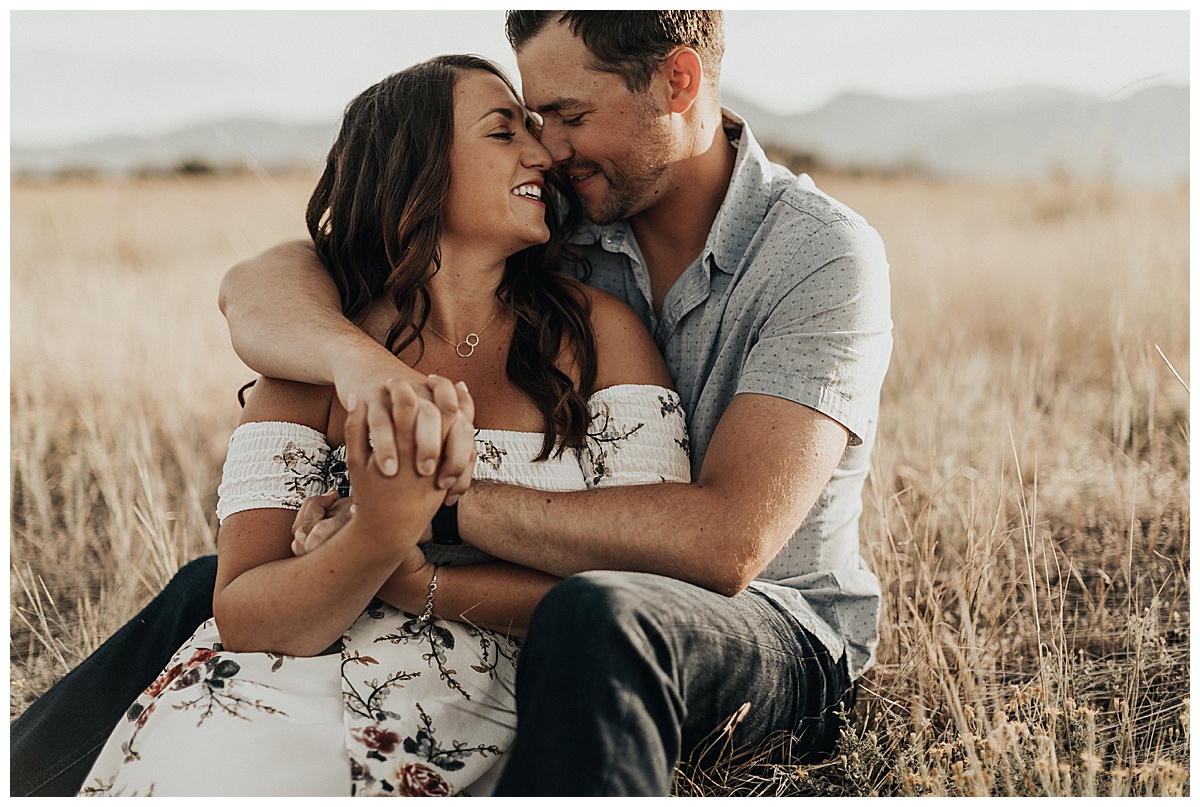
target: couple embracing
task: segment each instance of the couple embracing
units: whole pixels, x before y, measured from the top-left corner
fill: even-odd
[[[667,795],[679,760],[699,758],[722,727],[739,749],[791,732],[808,759],[830,752],[856,679],[875,659],[880,586],[859,555],[858,519],[891,342],[888,269],[879,237],[859,216],[767,158],[743,122],[720,105],[721,12],[516,12],[506,17],[522,80],[523,100],[496,65],[474,56],[439,56],[387,78],[352,101],[306,212],[311,242],[280,245],[232,269],[221,290],[238,355],[259,372],[231,441],[219,492],[218,556],[191,562],[140,615],[34,704],[11,728],[13,794],[176,795]]]

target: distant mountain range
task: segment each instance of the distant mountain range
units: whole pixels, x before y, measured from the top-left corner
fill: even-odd
[[[1144,184],[1171,184],[1189,179],[1189,87],[1152,87],[1112,102],[1054,89],[1034,87],[921,100],[898,100],[863,94],[843,94],[814,112],[780,116],[727,94],[724,103],[744,116],[761,142],[804,153],[832,166],[888,170],[912,168],[943,176],[1036,178],[1055,172]]]
[[[762,144],[804,154],[831,167],[889,171],[915,169],[939,176],[1036,178],[1056,172],[1142,184],[1172,184],[1189,179],[1189,88],[1162,86],[1147,89],[1112,102],[1039,86],[920,100],[902,100],[863,94],[844,94],[812,112],[782,116],[726,92],[723,103],[743,115]],[[272,171],[319,168],[336,133],[336,122],[296,126],[259,120],[233,119],[152,137],[120,137],[50,149],[11,147],[12,176],[39,176],[78,172],[106,174],[244,169]]]

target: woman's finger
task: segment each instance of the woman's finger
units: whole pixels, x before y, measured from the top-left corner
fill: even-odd
[[[333,488],[325,493],[309,497],[303,501],[295,517],[292,528],[294,536],[302,538],[308,534],[312,527],[324,519],[329,511],[334,507],[339,497],[337,489]]]
[[[339,531],[350,521],[349,513],[341,513],[325,520],[315,525],[303,541],[305,553],[313,551]]]

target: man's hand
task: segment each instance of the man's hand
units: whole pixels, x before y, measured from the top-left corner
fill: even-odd
[[[319,385],[333,385],[346,408],[352,395],[367,408],[369,435],[378,449],[382,474],[394,477],[398,471],[396,444],[391,428],[395,406],[386,379],[406,384],[420,398],[439,405],[432,414],[424,413],[418,427],[415,462],[422,464],[417,473],[427,477],[436,472],[447,503],[453,503],[469,486],[474,468],[473,405],[463,405],[462,399],[470,397],[464,386],[458,390],[445,378],[431,383],[427,376],[404,365],[388,349],[343,316],[337,288],[319,260],[310,240],[280,244],[233,266],[223,278],[218,302],[228,321],[233,348],[248,366],[265,376]],[[439,472],[435,469],[438,456],[445,458]],[[303,321],[306,327],[296,330],[295,321]]]

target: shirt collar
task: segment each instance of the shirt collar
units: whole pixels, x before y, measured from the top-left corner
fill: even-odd
[[[730,110],[723,109],[723,124],[727,135],[737,148],[734,168],[729,186],[700,256],[703,263],[708,258],[721,271],[732,275],[770,204],[771,188],[767,157],[742,118]],[[577,245],[597,244],[615,252],[621,243],[631,235],[627,220],[621,220],[608,225],[599,225],[585,219],[568,240]]]

